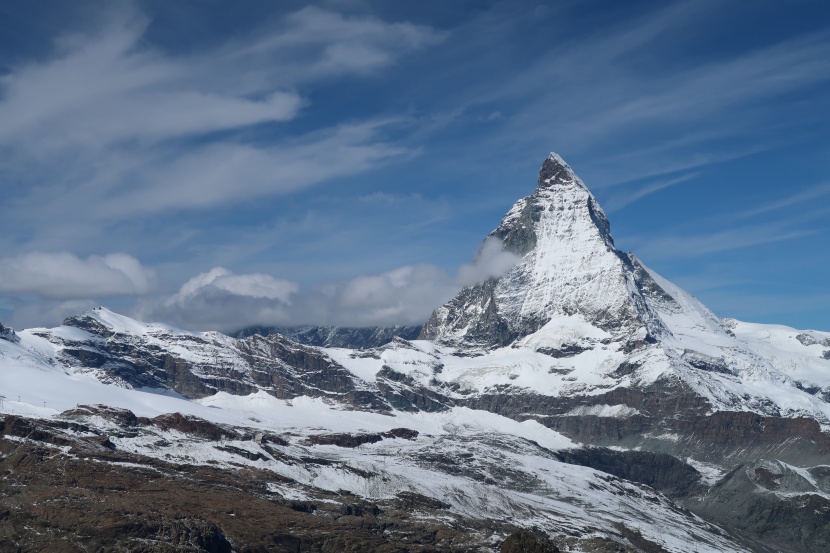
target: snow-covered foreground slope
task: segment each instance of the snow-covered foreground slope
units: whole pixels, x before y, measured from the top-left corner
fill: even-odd
[[[318,499],[320,490],[355,496],[380,503],[402,497],[421,498],[412,515],[458,525],[473,519],[496,528],[506,524],[540,529],[572,544],[571,551],[588,551],[580,546],[597,539],[626,543],[624,528],[671,552],[683,552],[693,543],[697,551],[745,551],[716,527],[683,510],[651,488],[616,478],[595,470],[561,462],[554,453],[576,447],[572,441],[533,421],[518,422],[496,415],[459,407],[444,413],[397,413],[393,416],[338,410],[318,399],[302,398],[286,401],[261,393],[238,397],[223,393],[197,401],[163,396],[122,388],[110,396],[103,385],[86,393],[110,405],[135,408],[138,415],[153,416],[161,412],[193,413],[224,426],[229,437],[213,439],[175,429],[127,426],[77,408],[53,415],[52,419],[78,421],[105,433],[114,449],[175,464],[202,465],[236,470],[245,466],[259,470],[270,490],[289,500]],[[330,442],[314,443],[315,437],[388,433],[396,427],[408,430],[408,438],[392,437],[348,448]],[[60,387],[72,395],[75,378],[54,372],[51,392],[58,407],[69,406],[58,398]],[[231,435],[235,429],[267,433],[280,445],[261,446],[249,438]],[[45,416],[48,411],[11,400],[5,409]]]
[[[303,486],[333,491],[347,490],[360,497],[377,501],[388,500],[403,494],[417,494],[445,504],[438,516],[453,518],[459,516],[485,521],[507,521],[520,526],[540,528],[551,535],[563,534],[587,539],[591,537],[615,537],[615,532],[609,531],[616,523],[639,529],[644,537],[670,551],[686,551],[692,542],[699,551],[737,551],[742,549],[720,531],[687,512],[680,510],[667,499],[646,486],[629,483],[594,470],[557,461],[548,449],[510,432],[511,428],[502,422],[488,421],[482,424],[482,413],[461,410],[445,415],[432,414],[411,419],[399,416],[393,423],[419,427],[422,431],[416,440],[385,440],[351,449],[330,445],[304,446],[302,436],[291,436],[291,445],[279,449],[284,457],[261,459],[247,463],[289,478],[302,486],[273,485],[287,497],[302,495]],[[122,439],[115,442],[117,447],[142,453],[160,438],[166,438],[171,445],[153,452],[160,456],[173,452],[174,459],[187,462],[240,462],[237,454],[218,456],[212,444],[159,433],[135,439]],[[540,434],[548,446],[565,444],[563,439]],[[258,448],[249,442],[226,442],[257,453]],[[314,455],[315,463],[297,463],[296,459]],[[436,513],[424,508],[417,514],[424,517],[435,517]]]

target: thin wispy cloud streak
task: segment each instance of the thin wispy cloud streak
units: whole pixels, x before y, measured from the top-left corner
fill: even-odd
[[[129,164],[131,171],[121,176],[125,185],[108,199],[97,206],[98,216],[103,219],[174,209],[196,209],[216,206],[231,202],[249,201],[258,197],[282,195],[320,183],[328,179],[358,174],[391,161],[417,156],[417,151],[378,140],[384,122],[345,126],[323,134],[318,133],[306,143],[267,148],[238,144],[219,143],[171,159],[158,159],[146,165]],[[140,187],[131,186],[142,182]]]
[[[614,212],[634,203],[643,198],[660,191],[698,177],[697,173],[686,174],[669,180],[652,183],[635,190],[613,196],[611,196],[605,205],[605,210],[609,212]]]
[[[296,84],[319,79],[328,80],[352,73],[367,74],[392,64],[402,55],[438,44],[448,37],[446,33],[424,26],[407,23],[390,23],[371,17],[351,17],[335,12],[309,6],[287,15],[278,27],[247,42],[233,42],[220,49],[207,66],[219,60],[220,64],[230,67],[254,67],[261,71],[264,62],[271,66],[272,73],[265,85],[278,74],[281,81]],[[255,76],[245,80],[246,86],[255,86],[257,82]]]
[[[622,188],[635,185],[645,180],[660,178],[664,180],[672,180],[672,176],[678,173],[691,172],[700,177],[714,166],[727,163],[767,151],[775,145],[768,143],[726,150],[712,148],[705,151],[693,148],[694,142],[690,141],[687,145],[696,152],[679,157],[676,152],[677,144],[661,147],[649,147],[642,150],[628,151],[623,155],[600,159],[588,167],[592,177],[599,182],[591,188],[599,190]]]
[[[744,212],[739,215],[745,217],[753,217],[781,210],[810,201],[820,199],[830,195],[830,184],[825,183],[811,187],[781,199],[753,209]]]
[[[250,99],[228,92],[211,91],[205,85],[195,88],[187,77],[195,68],[180,60],[171,59],[139,46],[147,21],[132,13],[117,13],[112,22],[97,35],[69,41],[50,61],[21,67],[0,81],[3,94],[0,104],[0,117],[4,122],[0,134],[0,143],[38,157],[65,148],[95,149],[117,145],[122,141],[157,140],[229,129],[260,123],[289,120],[296,116],[302,102],[297,94],[289,90],[270,90],[259,99]],[[214,78],[218,80],[232,78],[233,74],[219,72]]]
[[[638,254],[648,257],[673,258],[694,258],[716,253],[739,250],[761,245],[794,240],[814,235],[817,231],[805,230],[787,231],[780,228],[764,226],[754,226],[702,234],[679,236],[666,236],[643,243],[638,249]]]

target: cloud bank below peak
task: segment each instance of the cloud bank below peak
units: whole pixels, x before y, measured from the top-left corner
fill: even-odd
[[[377,274],[361,275],[344,282],[303,289],[296,283],[259,273],[235,274],[224,268],[217,267],[191,278],[174,294],[161,300],[146,300],[137,307],[135,315],[144,321],[163,321],[195,330],[217,330],[231,333],[249,326],[333,325],[354,327],[425,323],[433,310],[450,299],[462,288],[502,274],[518,262],[518,256],[505,251],[498,239],[490,238],[481,246],[474,262],[461,266],[454,276],[436,266],[427,264],[407,265]]]

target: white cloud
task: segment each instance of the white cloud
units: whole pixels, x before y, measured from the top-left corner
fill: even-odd
[[[298,291],[298,284],[287,281],[275,279],[268,275],[258,273],[243,275],[236,275],[222,267],[216,267],[207,272],[196,276],[187,281],[180,289],[174,300],[178,301],[198,295],[205,288],[210,286],[230,294],[258,298],[264,298],[288,303],[289,297]]]
[[[760,225],[727,230],[717,231],[711,233],[679,236],[665,235],[648,241],[637,248],[638,254],[644,257],[663,258],[688,258],[723,252],[748,248],[760,245],[805,238],[815,234],[813,230],[798,231],[790,230],[780,225]]]
[[[38,155],[56,148],[79,147],[96,150],[129,140],[157,140],[293,119],[304,102],[293,89],[299,83],[315,79],[365,73],[393,63],[404,54],[437,43],[443,36],[429,28],[405,23],[388,23],[372,18],[350,18],[317,8],[306,8],[285,17],[277,29],[268,29],[261,37],[226,45],[192,56],[172,56],[148,46],[144,39],[149,20],[132,9],[113,10],[96,34],[68,36],[58,39],[59,47],[51,59],[22,65],[0,78],[0,143]]]
[[[237,275],[222,267],[216,267],[208,271],[195,276],[183,284],[177,293],[161,300],[148,300],[137,306],[136,315],[141,319],[151,321],[161,321],[199,330],[213,329],[228,332],[252,325],[281,323],[287,320],[293,296],[300,287],[295,283],[259,273]]]
[[[39,155],[58,148],[79,147],[96,150],[122,141],[140,139],[161,139],[233,128],[270,121],[284,121],[295,117],[302,102],[298,95],[290,90],[263,90],[260,98],[253,99],[231,90],[220,90],[203,82],[193,83],[199,69],[187,60],[167,58],[141,44],[147,21],[131,12],[120,12],[99,34],[89,37],[75,37],[52,60],[22,66],[1,79],[0,120],[5,121],[0,131],[0,142]],[[217,74],[216,78],[233,76]]]
[[[335,289],[329,299],[335,307],[329,314],[330,323],[345,326],[364,326],[402,324],[421,324],[426,322],[433,310],[452,298],[463,288],[503,274],[519,261],[520,257],[503,249],[503,244],[498,238],[490,237],[484,241],[472,263],[462,265],[454,276],[435,266],[426,264],[406,266],[376,275],[360,276]]]
[[[432,310],[451,298],[459,289],[455,280],[444,271],[432,265],[416,265],[401,267],[378,275],[362,276],[353,279],[338,289],[329,316],[330,323],[345,326],[364,326],[398,324],[420,324],[425,322]]]
[[[284,194],[314,185],[329,179],[357,174],[391,161],[415,155],[413,151],[377,140],[377,136],[390,120],[344,126],[308,137],[304,143],[274,147],[261,147],[239,144],[220,143],[207,146],[171,159],[159,158],[144,164],[127,163],[118,177],[127,184],[136,182],[137,186],[124,186],[105,201],[98,202],[94,209],[100,218],[111,219],[133,214],[150,213],[179,208],[205,208],[240,200]],[[98,187],[97,183],[89,188],[92,195]]]
[[[816,185],[776,201],[747,211],[740,214],[743,217],[751,217],[771,212],[780,210],[809,201],[818,199],[830,195],[830,184],[825,183],[820,185]]]
[[[155,275],[153,271],[142,266],[138,259],[120,252],[103,256],[92,255],[84,259],[68,252],[46,253],[36,252],[0,259],[0,293],[34,295],[44,298],[64,299],[140,295],[147,294],[152,290],[155,280]]]
[[[697,177],[698,173],[691,173],[674,178],[651,183],[642,187],[637,190],[630,190],[624,194],[619,194],[611,196],[604,206],[606,212],[612,212],[623,208],[647,196]]]
[[[504,250],[502,242],[497,237],[489,237],[483,243],[473,263],[462,266],[458,273],[458,281],[463,286],[468,286],[503,274],[519,262],[521,258],[514,253]]]
[[[701,31],[722,20],[726,12],[719,1],[667,3],[654,10],[635,10],[607,25],[601,25],[528,58],[533,63],[511,69],[509,78],[502,78],[497,84],[471,81],[465,94],[468,106],[511,111],[497,133],[487,137],[487,145],[495,151],[512,147],[520,159],[553,140],[559,141],[557,148],[571,160],[590,154],[593,163],[582,176],[597,188],[677,171],[679,166],[702,166],[745,155],[747,151],[764,151],[793,139],[792,130],[803,124],[812,104],[781,100],[811,93],[814,86],[826,84],[830,75],[830,34],[823,31],[782,40],[774,32],[763,47],[721,51],[718,56],[701,55],[692,45],[698,44]],[[506,41],[514,37],[512,26],[497,27],[487,18],[470,22],[464,32],[485,56],[492,55],[483,42]],[[609,161],[604,171],[598,153],[616,157],[618,153],[631,154],[629,162]],[[659,157],[649,152],[656,146],[662,149]],[[453,109],[466,100],[454,98]],[[675,137],[683,137],[682,144],[673,144]]]
[[[452,278],[436,267],[424,265],[402,267],[383,274],[358,277],[343,284],[333,284],[301,291],[296,283],[261,274],[234,274],[220,267],[194,277],[185,283],[176,294],[160,301],[145,301],[135,313],[140,319],[163,321],[198,330],[214,329],[229,332],[256,325],[334,324],[352,326],[423,322],[431,310],[450,297],[457,289]]]
[[[409,23],[388,23],[372,17],[362,16],[348,17],[338,13],[314,7],[307,7],[287,16],[280,28],[249,44],[231,45],[223,58],[238,63],[259,63],[264,59],[278,63],[281,71],[294,81],[303,81],[322,78],[330,78],[350,73],[367,73],[391,64],[404,54],[439,43],[446,35],[430,28]]]
[[[504,250],[499,239],[491,238],[484,242],[473,263],[462,266],[455,277],[437,266],[425,264],[403,266],[379,274],[361,275],[342,283],[330,283],[319,287],[302,290],[296,283],[261,274],[235,274],[224,268],[218,267],[189,279],[176,294],[160,301],[147,301],[136,311],[140,319],[162,321],[200,330],[212,329],[231,332],[250,326],[293,326],[305,324],[349,326],[366,326],[425,323],[433,310],[452,298],[462,288],[502,274],[518,261],[518,257]]]

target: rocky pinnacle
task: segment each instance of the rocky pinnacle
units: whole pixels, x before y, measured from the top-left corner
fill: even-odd
[[[459,345],[502,346],[538,330],[555,317],[580,316],[587,323],[610,332],[622,341],[642,340],[649,336],[664,334],[665,330],[641,293],[636,270],[627,256],[617,250],[612,239],[608,220],[595,198],[567,163],[554,152],[541,164],[536,191],[515,204],[488,238],[499,238],[505,249],[521,257],[517,264],[502,275],[464,289],[457,297],[435,311],[421,333],[421,337]]]

